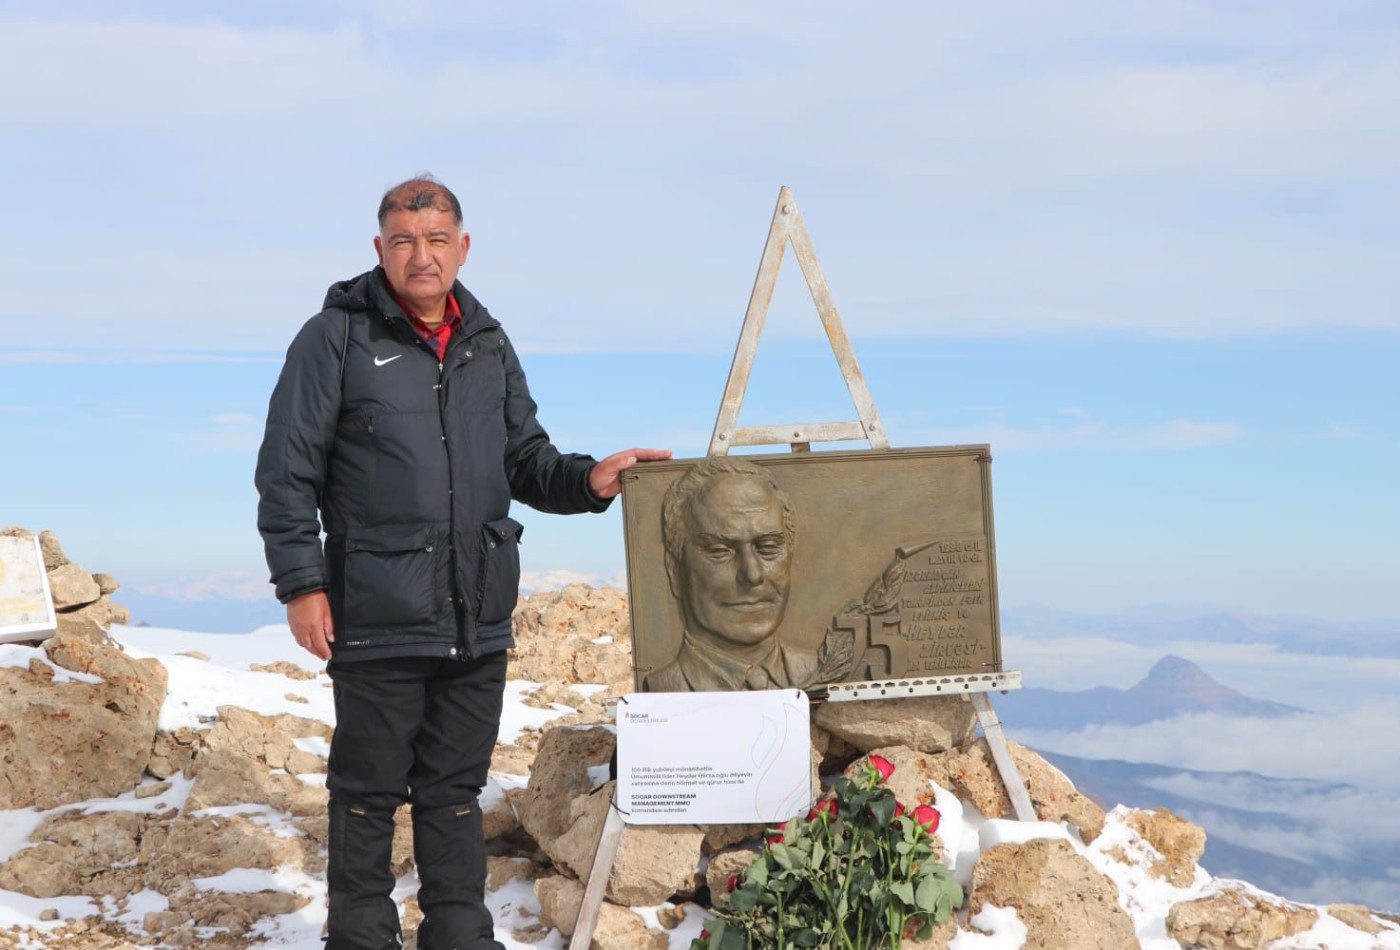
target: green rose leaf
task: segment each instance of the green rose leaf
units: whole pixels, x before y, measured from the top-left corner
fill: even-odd
[[[747,885],[738,889],[730,895],[730,904],[738,913],[742,914],[750,912],[759,904],[761,893],[757,886]]]
[[[741,931],[736,928],[725,928],[719,942],[719,950],[748,950],[749,942]]]
[[[868,806],[872,817],[880,828],[887,828],[894,816],[896,804],[893,795],[887,795],[870,802]]]

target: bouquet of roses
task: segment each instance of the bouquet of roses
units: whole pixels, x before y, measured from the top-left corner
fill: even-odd
[[[855,780],[836,779],[831,793],[803,818],[794,818],[768,836],[764,849],[742,876],[730,877],[730,911],[720,912],[690,950],[768,950],[772,948],[805,947],[874,950],[899,947],[905,937],[925,938],[963,902],[962,888],[935,855],[931,838],[941,817],[931,805],[920,805],[908,813],[885,783],[895,767],[881,756],[873,756]]]

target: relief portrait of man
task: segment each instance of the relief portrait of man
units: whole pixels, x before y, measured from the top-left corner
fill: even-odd
[[[806,687],[815,679],[819,665],[817,652],[781,641],[778,633],[788,602],[796,523],[789,499],[763,468],[742,459],[715,457],[696,465],[670,485],[662,502],[662,529],[667,577],[684,622],[683,639],[673,662],[644,676],[643,690],[653,692],[674,692]]]

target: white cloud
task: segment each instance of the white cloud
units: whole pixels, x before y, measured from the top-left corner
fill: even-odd
[[[1390,170],[1400,163],[1400,60],[1384,10],[1359,4],[1347,18],[1302,3],[1269,10],[1192,4],[889,4],[868,9],[728,2],[485,7],[424,1],[314,6],[289,26],[131,12],[99,19],[53,14],[37,3],[0,12],[0,85],[26,92],[0,99],[0,122],[33,142],[13,168],[61,206],[64,184],[33,174],[75,134],[91,149],[112,149],[110,194],[118,203],[130,184],[206,182],[221,239],[213,248],[197,213],[152,238],[125,240],[77,272],[18,245],[0,253],[8,316],[76,319],[83,335],[136,346],[177,337],[193,348],[268,349],[279,346],[328,281],[357,272],[365,256],[307,254],[298,226],[319,214],[337,235],[344,227],[325,205],[391,182],[408,156],[448,156],[447,172],[488,185],[522,229],[486,267],[504,293],[527,302],[512,326],[521,341],[568,351],[599,345],[590,320],[559,320],[582,300],[608,319],[611,349],[712,346],[715,313],[741,312],[766,212],[723,211],[720,196],[747,210],[759,181],[793,180],[805,209],[843,311],[870,336],[948,337],[1101,330],[1209,338],[1309,326],[1399,327],[1392,246],[1376,229],[1400,203]],[[410,147],[394,130],[425,108],[439,133],[431,145]],[[1163,442],[1231,439],[1230,432],[1193,430],[1147,434]],[[53,332],[43,325],[17,327],[15,342],[38,351]],[[99,294],[108,306],[100,319],[82,305]]]
[[[1221,772],[1246,770],[1277,778],[1308,778],[1349,783],[1391,793],[1400,792],[1400,780],[1392,764],[1400,760],[1400,700],[1372,699],[1347,712],[1328,715],[1296,716],[1281,720],[1208,715],[1194,715],[1138,726],[1099,723],[1074,734],[1017,729],[1015,739],[1029,746],[1085,758],[1149,762],[1198,770]],[[1359,737],[1353,742],[1338,742],[1338,736]]]
[[[588,573],[565,569],[557,569],[545,571],[522,571],[520,582],[522,592],[529,593],[562,588],[571,584],[585,584],[596,587],[610,587],[626,590],[626,579],[624,574],[605,575]]]
[[[317,103],[346,102],[374,93],[376,72],[367,39],[356,28],[337,25],[323,30],[255,29],[212,21],[184,24],[137,17],[107,19],[0,17],[0,84],[27,92],[0,99],[0,120],[44,126],[167,127],[173,123],[290,118]],[[348,69],[358,59],[366,69]]]

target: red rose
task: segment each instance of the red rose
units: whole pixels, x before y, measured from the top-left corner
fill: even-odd
[[[730,874],[727,879],[727,890],[730,894],[735,890],[738,885],[738,874]]]
[[[784,841],[784,833],[780,830],[766,837],[767,843],[771,845],[781,843]]]
[[[818,803],[816,810],[819,812],[824,812],[834,817],[838,812],[838,803],[834,798],[830,798]]]
[[[899,817],[905,815],[905,809],[904,805],[900,802],[896,801],[896,806],[894,814],[895,817]]]
[[[895,768],[891,762],[882,756],[876,755],[872,755],[869,759],[870,764],[876,771],[879,775],[882,782],[887,781],[894,772]]]
[[[925,804],[917,807],[911,815],[917,823],[921,825],[928,834],[932,834],[937,831],[941,818],[939,811],[930,805]]]
[[[700,938],[703,939],[709,938],[710,934],[708,930],[702,928],[700,934]]]

